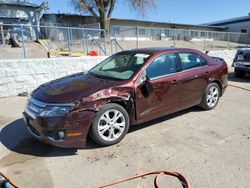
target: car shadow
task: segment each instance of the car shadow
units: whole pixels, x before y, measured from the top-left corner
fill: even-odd
[[[41,157],[54,157],[61,156],[76,155],[77,149],[69,149],[54,147],[50,145],[40,142],[33,138],[28,131],[24,122],[22,119],[18,119],[10,123],[1,129],[0,136],[0,142],[7,148],[12,151],[17,153],[36,156]]]
[[[18,119],[3,127],[0,133],[0,141],[5,147],[14,152],[21,154],[36,156],[41,157],[55,157],[62,156],[77,155],[77,150],[79,149],[75,149],[61,148],[57,147],[43,143],[33,138],[28,131],[24,122],[22,119]],[[135,126],[131,126],[129,130],[128,134],[137,131],[154,125],[185,114],[196,111],[200,111],[203,110],[199,107],[194,107],[178,112],[144,123]],[[95,143],[88,137],[86,147],[82,150],[88,150],[102,148]]]
[[[152,120],[144,123],[133,126],[130,127],[129,133],[130,133],[146,128],[154,125],[177,117],[191,112],[196,112],[203,111],[203,109],[198,106],[194,106],[194,107],[189,108],[172,114],[161,117],[157,119]]]
[[[236,78],[234,72],[231,72],[227,75],[229,76],[228,79],[229,81],[236,82],[246,83],[250,83],[250,74],[249,73],[244,76],[246,77],[242,78]]]

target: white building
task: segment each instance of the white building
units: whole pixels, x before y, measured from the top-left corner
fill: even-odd
[[[213,22],[207,23],[203,25],[212,26],[221,26],[226,28],[225,31],[230,32],[235,32],[243,34],[241,35],[232,34],[231,39],[232,37],[232,41],[242,43],[250,43],[250,13],[246,16],[244,16],[230,19]]]
[[[43,15],[44,11],[44,10],[48,8],[48,3],[45,2],[40,5],[37,5],[23,0],[0,0],[0,36],[1,40],[5,34],[6,36],[6,33],[15,34],[19,39],[21,36],[21,30],[20,26],[16,26],[13,24],[23,24],[24,28],[24,32],[23,33],[25,38],[28,39],[33,40],[40,34],[39,29],[40,21]],[[31,25],[35,26],[37,27],[30,27]],[[8,25],[11,24],[13,25]]]

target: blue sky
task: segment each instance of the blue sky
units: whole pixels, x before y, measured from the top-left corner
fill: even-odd
[[[176,23],[196,24],[200,24],[208,22],[220,20],[247,15],[250,11],[250,1],[242,0],[179,0],[158,0],[158,7],[154,10],[150,10],[145,18],[139,17],[137,13],[130,8],[126,0],[118,0],[118,2],[113,13],[113,18],[134,19],[147,20],[154,21],[167,22],[171,20]],[[48,0],[50,9],[47,13],[56,13],[59,11],[62,13],[75,13],[74,9],[70,5],[68,0]],[[29,0],[34,3],[40,4],[44,0]]]

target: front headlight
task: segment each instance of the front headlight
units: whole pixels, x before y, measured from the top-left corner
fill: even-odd
[[[49,106],[45,107],[40,114],[40,116],[45,117],[60,116],[61,116],[69,112],[72,107],[68,106]]]

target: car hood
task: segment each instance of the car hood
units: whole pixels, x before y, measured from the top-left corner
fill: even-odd
[[[37,100],[47,103],[73,103],[84,98],[102,90],[108,89],[112,87],[118,86],[123,82],[121,81],[115,81],[107,79],[98,78],[89,74],[79,73],[77,74],[76,74],[61,78],[47,83],[42,85],[37,89],[33,92],[32,97]]]

